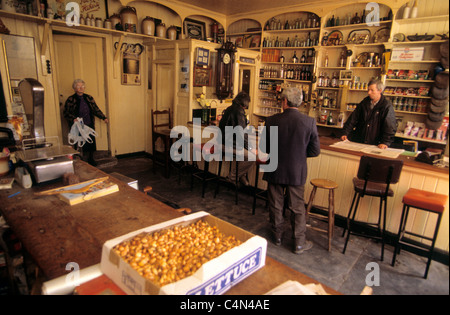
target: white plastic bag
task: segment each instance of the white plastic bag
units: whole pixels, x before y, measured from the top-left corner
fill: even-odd
[[[97,134],[96,131],[89,127],[85,125],[82,118],[77,118],[72,126],[70,131],[68,135],[68,142],[72,145],[77,144],[78,147],[83,147],[86,142],[90,143],[94,143],[90,136],[95,136],[96,138]]]

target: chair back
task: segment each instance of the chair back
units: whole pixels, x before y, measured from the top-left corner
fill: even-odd
[[[157,129],[162,129],[160,128],[167,129],[172,129],[172,119],[171,110],[169,109],[167,110],[158,110],[154,111],[154,110],[151,111],[152,119],[152,128],[153,132],[157,132]]]
[[[397,183],[399,180],[401,172],[403,165],[403,160],[398,160],[390,159],[368,156],[364,155],[361,158],[357,176],[360,179],[367,181],[386,184],[388,185]]]

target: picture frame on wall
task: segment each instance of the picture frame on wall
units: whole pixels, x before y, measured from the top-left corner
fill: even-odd
[[[194,74],[193,86],[196,87],[207,86],[211,86],[212,84],[212,74],[211,67],[200,67],[196,66],[195,68],[194,66],[194,71],[193,76]]]
[[[353,76],[353,71],[351,70],[340,70],[340,80],[347,81],[348,81],[352,80]]]
[[[206,40],[206,31],[205,22],[194,20],[189,18],[185,18],[184,23],[184,32],[187,38],[195,39],[200,40]]]
[[[93,15],[95,19],[98,17],[103,20],[107,18],[107,0],[47,0],[48,8],[55,14],[62,17],[66,14],[66,5],[70,2],[75,2],[79,4],[80,12],[86,18],[86,14]]]
[[[209,66],[210,52],[208,49],[200,48],[201,47],[197,48],[196,60],[196,64],[199,66]]]

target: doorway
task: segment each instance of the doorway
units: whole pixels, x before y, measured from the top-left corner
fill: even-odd
[[[63,110],[64,104],[68,97],[74,94],[72,84],[75,79],[81,79],[85,81],[86,85],[86,93],[92,96],[103,113],[108,117],[108,111],[106,99],[105,86],[104,46],[102,38],[82,36],[53,34],[56,59],[57,77],[61,117],[62,135],[63,141],[67,142],[67,137],[69,130],[68,125],[63,116]],[[108,125],[102,122],[99,118],[95,118],[95,127],[97,134],[96,140],[97,146],[97,150],[109,150],[108,131]]]

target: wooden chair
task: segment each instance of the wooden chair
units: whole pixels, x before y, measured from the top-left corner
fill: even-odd
[[[168,110],[160,110],[154,111],[153,109],[151,113],[152,123],[152,138],[153,160],[153,172],[155,172],[155,166],[156,164],[164,166],[165,170],[164,175],[168,178],[170,174],[170,149],[171,141],[170,134],[172,127],[172,114],[170,109]],[[160,138],[164,144],[164,151],[159,153],[156,149],[156,141]],[[159,161],[157,157],[161,153],[163,157],[163,161]]]
[[[362,156],[360,162],[357,177],[353,177],[354,195],[347,219],[347,228],[348,232],[343,251],[344,255],[351,234],[373,238],[380,239],[382,243],[381,258],[382,262],[384,258],[385,232],[386,224],[387,198],[395,195],[389,185],[398,183],[403,165],[403,161],[369,156]],[[378,222],[374,223],[357,221],[355,219],[360,199],[367,195],[380,198]],[[372,227],[376,227],[378,231],[379,236],[370,236],[366,234],[355,233],[355,228],[356,224]],[[380,223],[383,219],[383,225]],[[346,230],[344,228],[344,235]]]

